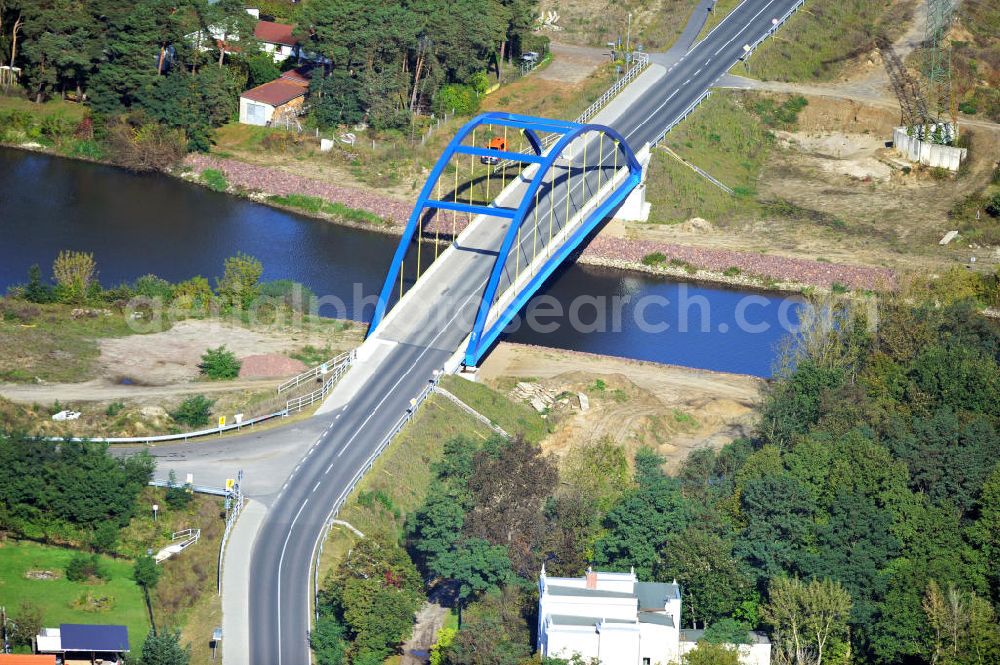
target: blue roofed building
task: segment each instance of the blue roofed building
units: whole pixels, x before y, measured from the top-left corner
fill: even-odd
[[[53,654],[60,656],[63,663],[106,663],[111,664],[121,662],[123,654],[129,653],[130,649],[127,627],[122,625],[61,624],[59,628],[43,628],[37,637],[37,652],[43,654]]]

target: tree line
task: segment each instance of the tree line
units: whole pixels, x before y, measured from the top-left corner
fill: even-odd
[[[224,260],[222,276],[216,279],[214,288],[207,278],[199,275],[177,283],[172,283],[153,274],[144,275],[133,281],[105,287],[100,283],[97,264],[92,253],[62,250],[53,262],[50,278],[46,278],[37,264],[29,268],[28,281],[9,288],[8,297],[38,304],[62,303],[76,305],[109,306],[124,309],[132,304],[138,309],[155,305],[170,306],[179,311],[209,312],[214,311],[245,311],[257,305],[287,308],[308,313],[315,305],[315,295],[308,287],[290,280],[262,281],[263,264],[255,257],[240,252]]]
[[[154,469],[154,460],[146,453],[122,458],[111,457],[106,444],[67,441],[57,442],[39,440],[19,434],[0,432],[0,528],[26,538],[63,543],[85,544],[99,551],[114,551],[120,529],[126,525],[136,512],[139,493],[148,484]]]
[[[410,515],[398,541],[378,544],[387,562],[379,575],[347,573],[400,599],[392,628],[367,623],[378,606],[342,598],[324,603],[313,641],[320,663],[372,662],[390,655],[406,635],[423,593],[451,599],[461,610],[461,629],[441,631],[433,663],[518,664],[532,660],[538,575],[542,562],[550,575],[579,576],[587,566],[626,572],[633,567],[641,580],[679,582],[683,590],[683,628],[706,628],[706,642],[743,642],[751,628],[769,633],[775,663],[782,665],[925,663],[959,665],[1000,661],[1000,567],[1000,331],[969,302],[917,304],[889,298],[877,306],[877,323],[847,305],[833,305],[824,323],[816,322],[788,349],[785,365],[763,395],[755,435],[716,449],[694,450],[674,475],[664,474],[662,457],[644,448],[630,461],[623,448],[607,441],[578,447],[558,466],[522,437],[478,441],[461,437],[447,441],[424,504]],[[688,664],[735,662],[735,653],[708,643],[688,657]],[[360,636],[375,632],[383,637],[374,651]],[[424,578],[423,592],[414,581],[414,569]],[[327,589],[349,588],[338,579]]]
[[[306,48],[329,59],[323,75],[314,77],[311,84],[313,113],[317,122],[323,126],[358,122],[365,119],[377,129],[406,126],[415,110],[472,113],[478,105],[478,96],[488,88],[490,70],[498,79],[505,59],[509,60],[527,50],[545,50],[548,40],[530,34],[537,11],[537,0],[407,0],[401,3],[390,0],[309,0],[299,13],[297,34]]]
[[[137,0],[128,4],[111,0],[0,0],[0,64],[20,68],[23,91],[37,103],[58,96],[88,103],[94,117],[73,130],[77,136],[95,137],[116,155],[125,151],[155,151],[153,166],[160,167],[178,158],[178,148],[203,151],[210,149],[213,129],[236,118],[240,92],[279,77],[281,70],[253,38],[256,19],[247,14],[242,0]],[[263,8],[296,25],[296,36],[318,66],[313,69],[310,91],[311,120],[320,127],[367,121],[377,130],[407,126],[414,111],[438,109],[473,112],[488,84],[488,70],[499,76],[503,61],[527,49],[544,50],[547,40],[530,35],[538,0],[363,1],[359,0],[308,0],[297,6],[268,3]],[[299,64],[293,57],[280,65],[285,69]],[[5,77],[0,84],[8,92],[12,81]],[[224,36],[218,41],[210,36],[210,29]]]

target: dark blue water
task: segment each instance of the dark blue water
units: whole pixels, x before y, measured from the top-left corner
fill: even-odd
[[[119,169],[0,148],[0,290],[25,280],[28,268],[37,262],[45,272],[61,249],[94,252],[101,282],[108,286],[149,273],[177,282],[199,274],[213,280],[222,273],[224,259],[240,251],[259,257],[265,266],[264,279],[290,279],[302,282],[319,295],[334,295],[347,306],[340,314],[364,320],[369,312],[360,308],[362,298],[378,292],[397,238],[341,226],[272,209],[163,176],[130,174]],[[787,329],[797,322],[798,302],[778,296],[669,281],[645,275],[573,265],[561,271],[530,303],[518,329],[504,336],[510,341],[769,377],[777,348]]]

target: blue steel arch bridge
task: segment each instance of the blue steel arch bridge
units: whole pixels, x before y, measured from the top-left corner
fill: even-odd
[[[642,167],[625,139],[611,127],[504,113],[486,113],[473,118],[460,129],[441,154],[423,186],[391,262],[369,329],[369,336],[380,334],[394,315],[435,308],[438,317],[465,313],[464,320],[452,323],[468,330],[462,364],[474,368],[505,328],[543,283],[626,198],[641,183]],[[482,285],[460,303],[448,298],[431,302],[419,289],[424,276],[467,280],[481,274]],[[484,257],[476,271],[461,267],[463,253]],[[451,243],[442,253],[442,238]]]

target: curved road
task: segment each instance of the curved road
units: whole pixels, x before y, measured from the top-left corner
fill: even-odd
[[[395,310],[366,345],[372,356],[354,367],[330,397],[335,407],[298,433],[309,447],[272,502],[252,552],[250,600],[250,664],[255,665],[309,665],[308,631],[310,624],[310,574],[315,546],[333,507],[345,495],[352,480],[434,374],[456,350],[469,333],[481,293],[505,227],[501,222],[474,227],[445,268],[419,281],[420,297],[408,299],[405,312]],[[746,0],[702,41],[681,58],[653,58],[667,66],[653,65],[661,75],[638,94],[632,90],[644,79],[649,84],[649,70],[619,96],[630,101],[626,110],[615,119],[605,121],[624,135],[630,145],[638,147],[657,138],[742,56],[744,44],[752,43],[773,28],[772,20],[781,17],[795,5],[797,0]],[[274,474],[278,477],[291,461],[286,457],[275,464]],[[300,448],[289,448],[287,455],[299,454]],[[558,183],[549,195],[560,196]]]

